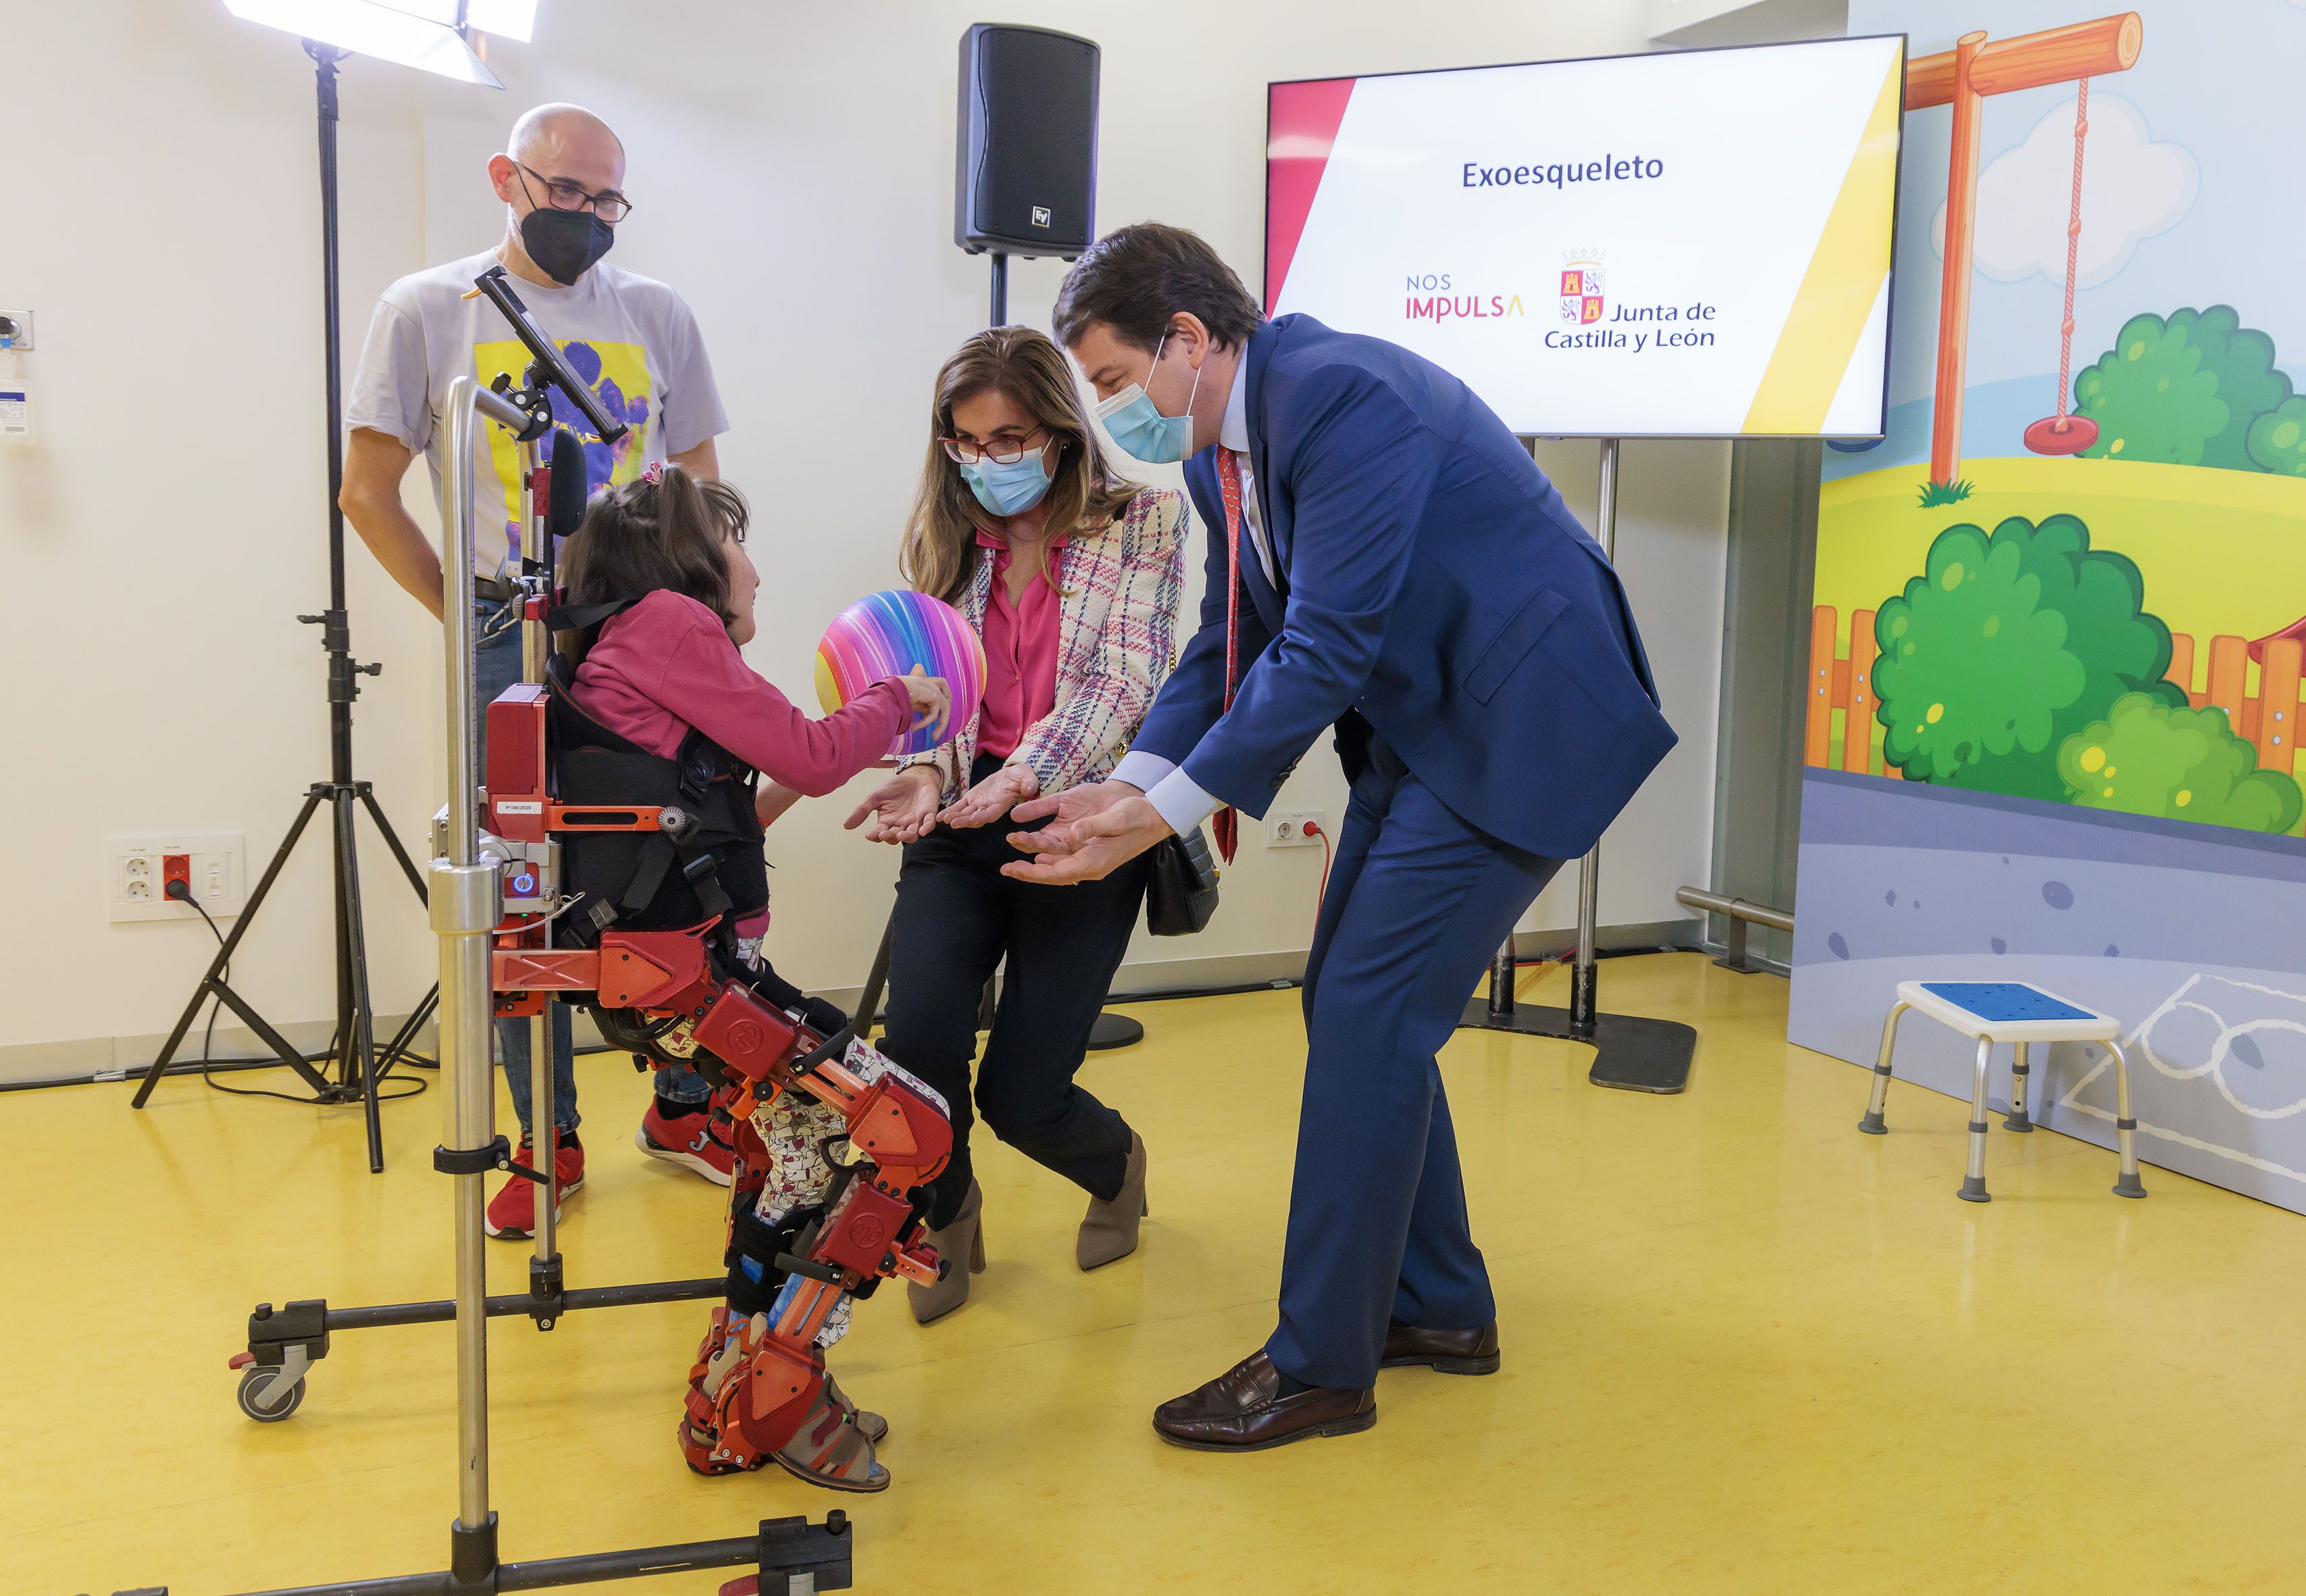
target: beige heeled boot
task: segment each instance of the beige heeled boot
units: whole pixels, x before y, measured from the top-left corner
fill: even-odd
[[[1133,1132],[1122,1189],[1111,1202],[1092,1199],[1077,1237],[1077,1267],[1085,1273],[1130,1255],[1138,1248],[1140,1221],[1150,1212],[1146,1198],[1147,1151],[1141,1137]]]
[[[927,1325],[961,1307],[969,1298],[971,1276],[985,1271],[986,1260],[981,1228],[981,1191],[973,1178],[960,1210],[948,1226],[927,1232],[926,1239],[950,1265],[943,1279],[932,1285],[910,1284],[908,1296],[916,1322]]]

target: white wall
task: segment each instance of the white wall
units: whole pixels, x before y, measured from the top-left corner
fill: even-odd
[[[0,1024],[13,1074],[79,1058],[21,1046],[165,1031],[204,968],[212,942],[200,924],[109,925],[103,906],[103,838],[123,830],[218,828],[245,832],[254,868],[289,824],[308,785],[329,774],[319,632],[294,620],[327,604],[319,230],[312,66],[292,38],[232,20],[221,4],[92,3],[11,7],[8,115],[16,131],[0,218],[0,301],[37,313],[38,348],[20,360],[42,408],[33,447],[0,447],[0,573],[8,598],[0,638]],[[437,629],[354,547],[350,585],[355,648],[387,666],[355,706],[360,764],[405,837],[416,840],[438,799]],[[343,72],[344,296],[355,319],[390,277],[421,265],[419,85],[406,71],[354,60]],[[308,839],[237,960],[235,980],[278,1020],[318,1019],[330,1011],[327,839]],[[380,1003],[406,1010],[431,978],[423,913],[377,845],[364,856]]]
[[[198,926],[106,925],[98,900],[101,836],[136,825],[236,825],[266,848],[324,760],[317,647],[287,617],[320,602],[310,75],[294,41],[233,22],[218,6],[105,4],[36,10],[34,55],[60,68],[31,76],[26,124],[61,132],[34,146],[31,268],[0,262],[0,300],[38,311],[48,410],[36,451],[0,457],[0,544],[16,590],[90,594],[87,609],[50,606],[0,634],[0,663],[39,769],[0,774],[0,817],[27,911],[0,916],[0,1045],[164,1030],[202,963]],[[502,225],[481,168],[517,111],[544,98],[585,102],[620,130],[636,206],[615,259],[678,285],[700,315],[732,419],[722,464],[753,499],[765,585],[755,665],[802,697],[823,621],[855,595],[894,581],[893,548],[926,435],[927,388],[940,357],[985,322],[987,267],[951,243],[953,76],[957,36],[980,13],[944,0],[849,5],[703,4],[654,13],[683,25],[637,29],[628,9],[545,0],[537,42],[492,49],[502,96],[354,62],[346,71],[346,312],[354,347],[375,293],[396,272],[486,245]],[[1263,84],[1273,78],[1642,49],[1643,3],[1458,4],[1445,26],[1406,27],[1394,5],[1175,3],[1155,10],[1080,0],[1005,6],[1000,19],[1080,31],[1104,45],[1099,224],[1158,217],[1200,230],[1257,285],[1261,257]],[[1640,444],[1626,450],[1618,552],[1682,745],[1612,833],[1602,878],[1605,923],[1674,920],[1673,887],[1706,879],[1727,481],[1726,446]],[[880,931],[896,859],[841,833],[844,803],[799,808],[772,835],[780,969],[816,988],[856,985]],[[439,794],[437,634],[354,547],[355,639],[388,669],[361,704],[362,768],[411,832]],[[1308,941],[1320,851],[1268,852],[1253,841],[1226,880],[1225,908],[1200,938],[1138,943],[1135,960],[1294,953]],[[326,1011],[325,876],[305,866],[242,961],[253,995],[293,1016]],[[405,1007],[426,977],[430,942],[371,862],[384,1008]],[[132,214],[114,201],[124,166],[189,149],[201,197],[140,194]],[[163,424],[131,433],[103,402],[132,378],[140,348],[161,349]],[[1012,267],[1011,319],[1043,326],[1063,267],[1052,260]],[[1542,444],[1540,458],[1581,512],[1593,502],[1593,444]],[[1330,756],[1317,751],[1281,801],[1340,816],[1344,787]],[[156,213],[169,222],[159,260],[109,255]],[[83,76],[101,59],[143,90],[92,96]],[[1532,928],[1571,923],[1567,880],[1533,911]]]

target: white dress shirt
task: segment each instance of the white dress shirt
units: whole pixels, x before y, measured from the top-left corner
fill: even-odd
[[[1174,834],[1181,835],[1200,825],[1224,806],[1221,801],[1197,786],[1181,767],[1156,755],[1133,750],[1123,758],[1110,778],[1141,789]],[[1242,478],[1243,514],[1259,562],[1270,585],[1280,587],[1271,548],[1266,533],[1251,459],[1246,410],[1247,349],[1243,346],[1220,426],[1218,445],[1234,454]]]

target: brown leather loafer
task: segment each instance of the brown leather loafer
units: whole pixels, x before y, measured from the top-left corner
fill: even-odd
[[[1316,1388],[1290,1396],[1280,1396],[1280,1374],[1261,1349],[1218,1378],[1157,1408],[1153,1426],[1165,1441],[1192,1449],[1234,1452],[1262,1450],[1316,1436],[1345,1435],[1371,1428],[1377,1419],[1373,1391]]]
[[[1497,1327],[1494,1320],[1478,1328],[1460,1330],[1429,1330],[1393,1322],[1388,1327],[1379,1367],[1428,1366],[1441,1373],[1473,1376],[1497,1373],[1501,1362]]]

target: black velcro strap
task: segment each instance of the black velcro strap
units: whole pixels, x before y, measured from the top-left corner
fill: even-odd
[[[2030,1072],[2030,1065],[2021,1062],[2013,1064],[2013,1073],[2020,1075],[2025,1075]]]
[[[1988,1131],[1988,1124],[1983,1121],[1974,1120],[1969,1122],[1969,1131],[1973,1133],[1983,1133]]]
[[[676,858],[676,849],[669,838],[661,832],[651,835],[644,849],[641,861],[619,899],[619,906],[627,916],[637,914],[647,907],[655,898]]]
[[[716,861],[711,853],[700,850],[680,849],[684,864],[682,874],[690,885],[705,914],[725,923],[732,918],[733,903],[719,880]]]
[[[547,629],[557,631],[578,631],[589,629],[620,613],[640,602],[637,598],[626,598],[584,605],[561,605],[548,610],[543,619]]]
[[[2134,1131],[2138,1125],[2136,1118],[2117,1118],[2115,1123],[2118,1131]]]
[[[794,1249],[804,1247],[803,1234],[818,1210],[814,1208],[799,1210],[774,1225],[758,1216],[749,1195],[738,1199],[731,1218],[729,1246],[724,1260],[729,1269],[727,1290],[730,1308],[747,1315],[772,1310],[785,1276],[780,1259]]]
[[[774,1262],[778,1269],[829,1283],[839,1284],[841,1278],[841,1272],[835,1267],[800,1258],[788,1252],[779,1254]]]
[[[824,1062],[844,1056],[850,1043],[856,1039],[853,1028],[845,1025],[817,1046],[794,1061],[792,1070],[795,1076],[806,1076]]]

